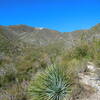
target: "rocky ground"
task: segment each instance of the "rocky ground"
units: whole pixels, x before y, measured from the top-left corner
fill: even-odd
[[[80,80],[79,78],[79,80],[85,89],[86,91],[87,89],[86,93],[83,93],[86,95],[82,96],[84,97],[78,100],[100,100],[100,68],[96,68],[96,67],[93,63],[89,62],[87,66],[87,70],[89,71],[83,73],[79,73]]]

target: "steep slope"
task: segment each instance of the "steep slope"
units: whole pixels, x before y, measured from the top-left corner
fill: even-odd
[[[65,45],[66,44],[68,46],[73,45],[76,43],[74,42],[81,39],[85,40],[90,41],[96,38],[97,39],[99,39],[100,37],[100,24],[97,24],[97,25],[93,27],[89,30],[81,30],[70,32],[66,32],[62,33],[57,31],[43,28],[36,28],[24,25],[20,25],[8,26],[0,26],[0,29],[3,29],[3,35],[5,35],[9,40],[14,41],[21,41],[28,44],[40,46],[44,46],[58,41],[63,41]]]
[[[5,34],[6,32],[3,31],[5,30],[0,29],[0,53],[4,53],[8,55],[9,54],[14,53],[18,53],[19,45],[17,41],[15,40],[12,39],[14,38],[12,34],[8,34],[10,33]]]
[[[71,32],[66,32],[63,34],[63,38],[67,41],[69,41],[71,43],[77,41],[75,40],[79,40],[82,39],[80,40],[92,41],[94,39],[100,39],[100,24],[97,24],[97,25],[88,30],[79,30]]]
[[[46,45],[50,43],[52,43],[56,41],[58,41],[61,36],[60,32],[56,31],[43,28],[35,28],[24,25],[18,25],[14,26],[1,26],[0,28],[4,30],[4,34],[9,38],[12,40],[19,40],[26,43],[30,44],[41,45],[39,46],[43,45]]]
[[[34,44],[34,43],[38,45],[46,45],[50,43],[52,43],[59,40],[60,36],[59,32],[46,29],[41,29],[43,30],[36,30],[32,32],[29,33],[25,32],[20,34],[19,36],[20,40],[21,40],[27,43]]]

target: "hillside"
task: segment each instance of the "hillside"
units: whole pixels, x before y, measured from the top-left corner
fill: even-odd
[[[62,33],[57,31],[43,28],[37,28],[24,25],[7,26],[0,26],[0,29],[2,29],[4,33],[4,34],[8,39],[15,40],[19,40],[26,43],[30,44],[34,45],[32,44],[40,46],[47,45],[50,43],[53,43],[57,41],[61,41],[65,42],[66,45],[71,44],[73,44],[74,41],[80,39],[84,38],[86,40],[91,40],[95,38],[100,38],[100,24],[97,24],[97,25],[88,30],[79,30],[71,32],[66,32]]]
[[[69,70],[71,74],[71,78],[75,80],[76,81],[79,77],[79,73],[85,74],[83,73],[88,73],[86,66],[88,61],[93,62],[95,66],[99,68],[100,66],[100,24],[97,24],[97,25],[88,30],[79,30],[71,32],[64,32],[64,33],[57,31],[49,29],[43,28],[38,28],[32,27],[25,25],[18,25],[4,26],[0,26],[0,100],[29,100],[29,96],[26,91],[29,84],[35,77],[36,74],[43,71],[45,69],[50,65],[56,63],[61,66],[65,66],[67,70]],[[79,91],[80,92],[85,93],[84,86],[77,81],[77,82],[74,83],[75,87],[75,91],[77,88],[77,94],[72,94],[76,97]],[[78,100],[74,98],[73,98],[72,100]]]
[[[14,26],[1,26],[1,29],[3,29],[5,33],[5,35],[9,38],[13,40],[21,40],[23,42],[30,44],[41,45],[39,46],[43,45],[46,45],[50,43],[52,43],[58,40],[59,40],[60,36],[61,38],[60,32],[56,31],[43,28],[44,29],[40,28],[35,28],[24,25],[18,25]]]

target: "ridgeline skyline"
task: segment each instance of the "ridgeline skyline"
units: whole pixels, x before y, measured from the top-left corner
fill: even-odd
[[[100,6],[100,1],[98,0],[0,0],[0,25],[14,25],[25,24],[34,27],[42,27],[57,30],[61,32],[70,32],[76,30],[84,29],[88,29],[95,25],[95,24],[100,23]]]

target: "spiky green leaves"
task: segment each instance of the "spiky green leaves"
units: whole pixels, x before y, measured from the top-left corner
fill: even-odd
[[[49,66],[44,73],[41,74],[37,76],[37,78],[33,81],[31,82],[28,90],[31,95],[33,99],[34,100],[66,100],[71,92],[71,85],[72,83],[70,78],[65,68],[66,67],[61,67],[54,64],[54,65]]]

